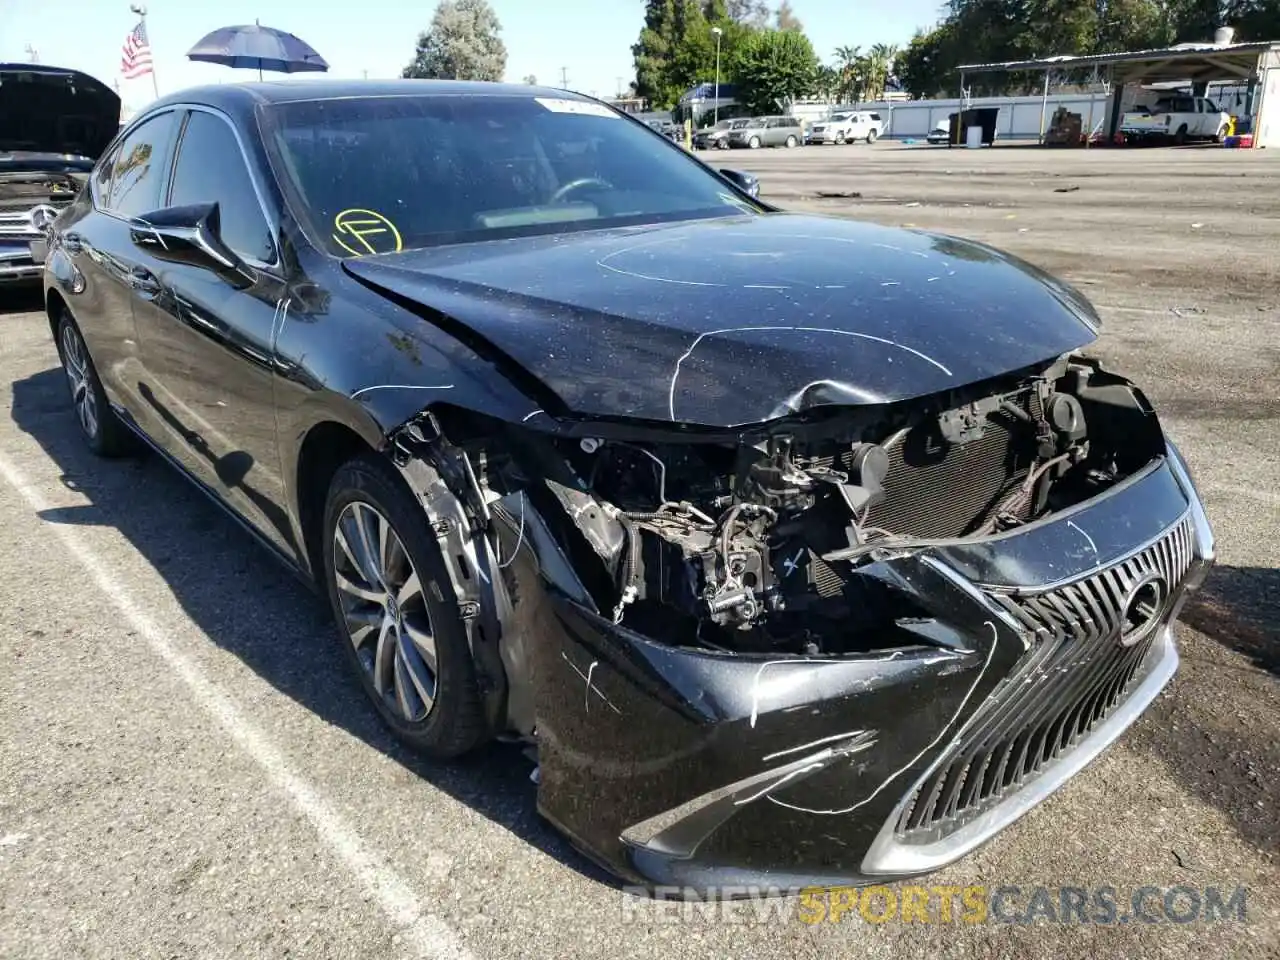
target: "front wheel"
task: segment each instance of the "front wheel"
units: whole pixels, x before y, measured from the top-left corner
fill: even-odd
[[[488,739],[471,656],[452,581],[426,517],[391,464],[374,455],[364,455],[346,463],[331,480],[323,522],[323,559],[327,590],[345,652],[367,696],[395,735],[415,749],[440,760],[457,757]]]
[[[100,457],[113,458],[132,453],[136,448],[133,436],[110,406],[81,332],[69,313],[64,310],[58,324],[57,341],[59,355],[68,385],[73,406],[82,436],[92,452]]]
[[[757,137],[754,136],[750,138],[748,145],[750,149],[758,149],[761,145],[761,140]]]
[[[1176,145],[1182,145],[1186,143],[1188,130],[1187,126],[1183,124],[1177,130],[1174,137],[1174,141]]]

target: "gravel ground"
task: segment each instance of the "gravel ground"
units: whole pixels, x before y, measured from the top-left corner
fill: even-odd
[[[1098,303],[1107,325],[1097,352],[1144,383],[1192,464],[1219,535],[1220,563],[1180,629],[1183,667],[1166,693],[1120,742],[1042,807],[928,884],[1018,886],[1021,913],[1034,886],[1116,887],[1122,916],[1134,887],[1247,888],[1247,920],[1215,923],[867,923],[856,909],[838,923],[802,923],[803,904],[779,900],[770,915],[750,904],[691,916],[628,900],[536,818],[529,762],[503,746],[457,766],[428,765],[395,747],[344,677],[338,649],[318,602],[160,462],[97,462],[79,445],[46,323],[33,297],[0,299],[0,392],[11,416],[0,420],[0,522],[9,546],[0,555],[0,957],[645,957],[994,956],[1259,957],[1280,955],[1280,804],[1280,569],[1280,381],[1280,169],[1270,151],[1176,150],[1080,151],[917,149],[884,144],[710,155],[760,174],[767,197],[783,206],[935,229],[990,241],[1066,277]]]

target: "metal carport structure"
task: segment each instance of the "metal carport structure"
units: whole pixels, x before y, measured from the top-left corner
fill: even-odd
[[[1047,103],[1051,74],[1056,71],[1074,73],[1090,70],[1093,84],[1104,83],[1111,98],[1107,138],[1113,137],[1119,125],[1123,89],[1130,84],[1172,82],[1191,83],[1194,95],[1202,95],[1209,82],[1238,81],[1250,85],[1246,113],[1253,117],[1254,146],[1280,145],[1280,41],[1239,43],[1185,43],[1166,48],[1106,54],[1073,56],[1068,55],[1029,60],[964,65],[959,67],[962,98],[968,98],[966,78],[974,74],[1006,72],[1044,73],[1044,98]],[[1041,133],[1043,138],[1045,121],[1042,114]]]

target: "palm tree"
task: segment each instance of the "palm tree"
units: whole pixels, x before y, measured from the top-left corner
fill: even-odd
[[[861,64],[863,59],[860,53],[860,46],[850,46],[846,45],[837,48],[835,52],[838,64],[840,79],[836,93],[839,100],[846,102],[856,102],[861,83]]]
[[[893,61],[898,51],[896,46],[885,44],[874,44],[866,58],[866,99],[871,100],[878,100],[883,98]]]

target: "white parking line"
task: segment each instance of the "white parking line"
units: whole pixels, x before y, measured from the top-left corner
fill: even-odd
[[[167,639],[163,631],[129,596],[124,584],[114,577],[96,554],[75,536],[72,528],[51,522],[48,526],[156,655],[165,662],[186,685],[195,701],[218,721],[234,741],[263,769],[273,783],[287,795],[295,807],[310,821],[322,841],[336,853],[387,916],[403,939],[423,957],[474,960],[446,922],[426,911],[410,885],[374,851],[313,786],[293,772],[277,747],[240,711],[233,699]],[[7,460],[0,456],[0,475],[37,514],[54,506]]]

